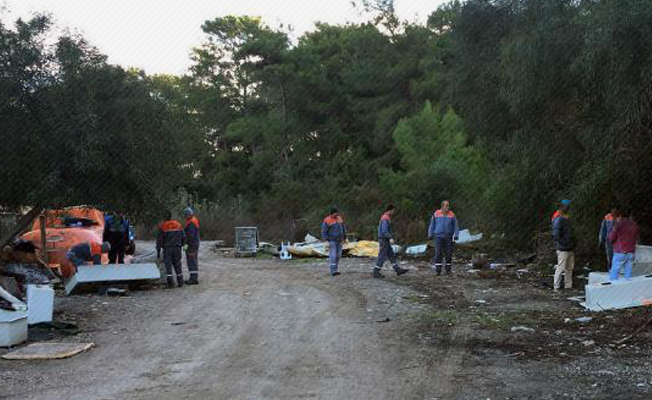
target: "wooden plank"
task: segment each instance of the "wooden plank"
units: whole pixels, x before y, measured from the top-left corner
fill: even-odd
[[[10,360],[47,360],[67,358],[76,355],[93,347],[95,343],[49,343],[39,342],[27,346],[18,350],[9,353],[2,356],[3,359]]]
[[[29,212],[20,219],[14,228],[10,230],[7,234],[0,238],[0,248],[2,248],[8,244],[19,234],[42,212],[43,208],[41,207],[35,207]]]
[[[47,210],[44,210],[43,214],[39,215],[40,227],[41,249],[41,255],[43,259],[45,264],[48,265],[49,259],[47,248],[47,216],[46,214]]]

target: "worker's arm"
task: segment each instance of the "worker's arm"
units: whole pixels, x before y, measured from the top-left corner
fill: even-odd
[[[321,227],[321,233],[322,239],[323,241],[327,241],[328,237],[328,225],[325,220],[324,222],[323,220]]]
[[[431,239],[434,237],[435,228],[436,224],[435,216],[433,215],[431,218],[428,230],[428,238]]]
[[[618,236],[620,231],[620,224],[615,222],[612,230],[608,238],[608,240],[612,243],[616,242],[618,240]]]
[[[380,237],[388,239],[392,239],[392,235],[390,225],[390,221],[385,219],[381,221],[381,233]]]
[[[459,229],[458,222],[456,217],[453,217],[453,222],[452,220],[453,226],[453,233],[454,239],[456,242],[459,238]]]
[[[599,244],[601,245],[605,242],[606,238],[607,228],[607,221],[604,219],[603,219],[600,230],[599,235]]]
[[[341,222],[342,236],[342,241],[345,241],[347,236],[347,232],[346,227],[343,221]]]
[[[164,234],[163,230],[159,227],[159,231],[157,236],[156,245],[157,257],[160,258],[160,254],[163,240],[163,236]]]

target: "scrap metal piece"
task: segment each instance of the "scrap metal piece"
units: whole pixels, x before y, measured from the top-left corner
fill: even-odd
[[[142,263],[140,264],[119,264],[97,265],[85,265],[78,267],[77,272],[65,282],[65,287],[66,295],[70,295],[74,291],[88,284],[106,282],[123,282],[143,280],[157,280],[161,278],[160,271],[155,263]]]

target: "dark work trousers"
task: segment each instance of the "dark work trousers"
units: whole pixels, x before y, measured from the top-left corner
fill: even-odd
[[[608,263],[608,271],[610,271],[611,270],[613,257],[614,257],[613,245],[608,239],[605,243],[605,250]]]
[[[115,245],[115,248],[112,242],[111,244],[111,248],[108,255],[109,259],[109,264],[124,264],[125,250],[125,246],[123,245]]]
[[[452,267],[453,239],[452,236],[446,236],[442,237],[436,237],[435,241],[436,249],[434,262],[436,271],[440,274],[445,260],[445,264],[446,272],[450,274]]]
[[[187,267],[188,267],[190,282],[198,282],[198,253],[199,249],[195,248],[196,249],[189,248],[186,252]]]
[[[375,268],[381,269],[386,260],[389,260],[395,270],[398,268],[398,262],[392,247],[390,243],[390,239],[384,238],[379,238],[379,252],[378,257]]]
[[[182,254],[182,247],[164,247],[163,250],[163,255],[167,276],[168,285],[173,284],[173,269],[176,274],[178,286],[183,286],[183,275],[181,262]]]

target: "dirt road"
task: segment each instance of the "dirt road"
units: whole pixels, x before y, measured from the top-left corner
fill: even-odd
[[[273,259],[236,259],[216,255],[206,243],[200,255],[201,285],[170,290],[158,288],[134,292],[128,297],[105,297],[93,294],[57,298],[56,319],[78,323],[83,333],[59,340],[95,342],[96,348],[70,359],[48,362],[0,361],[0,398],[15,399],[504,399],[619,399],[650,398],[650,363],[652,335],[644,332],[625,346],[613,347],[613,340],[634,329],[646,315],[638,311],[594,315],[590,323],[566,322],[587,314],[576,305],[531,282],[501,273],[477,275],[460,268],[454,277],[433,277],[425,262],[411,261],[402,265],[413,270],[399,279],[387,271],[388,280],[370,279],[371,260],[343,259],[342,277],[328,277],[326,262],[319,260],[281,262]],[[510,332],[513,325],[525,325],[536,331]],[[146,251],[151,244],[140,245]]]
[[[23,399],[122,399],[203,398],[207,399],[306,398],[358,399],[423,398],[437,397],[448,390],[445,377],[434,374],[421,351],[409,341],[402,341],[400,320],[377,305],[379,299],[369,299],[366,293],[378,285],[391,286],[389,282],[375,282],[360,273],[348,273],[336,279],[326,275],[323,266],[319,267],[218,258],[204,247],[200,259],[202,284],[198,286],[172,290],[160,290],[137,293],[131,299],[105,298],[99,303],[86,296],[79,296],[68,303],[86,302],[87,308],[98,306],[96,315],[86,315],[84,323],[91,332],[96,348],[85,354],[63,361],[32,363],[0,363],[0,371],[16,368],[15,373],[4,373],[0,397]],[[130,307],[118,306],[123,315],[117,315],[109,309],[112,303],[129,301]],[[20,377],[21,369],[31,377],[38,377],[36,382],[28,382]],[[366,285],[354,290],[353,280],[367,280]],[[409,289],[396,288],[394,296],[405,296]],[[65,308],[77,308],[76,304],[60,304]]]

